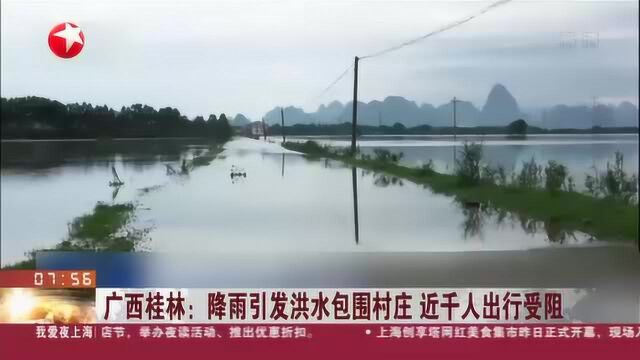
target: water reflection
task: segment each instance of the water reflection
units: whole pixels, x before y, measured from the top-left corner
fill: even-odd
[[[146,140],[126,139],[121,140],[87,141],[2,141],[1,161],[2,171],[25,171],[29,170],[36,174],[35,170],[46,171],[39,174],[46,175],[48,171],[54,171],[61,166],[70,163],[89,169],[95,167],[111,167],[114,162],[121,162],[127,166],[140,171],[144,171],[144,166],[154,164],[160,161],[178,162],[188,157],[193,157],[209,148],[210,142],[205,140],[189,139],[150,139]]]
[[[598,239],[588,234],[581,232],[568,230],[560,225],[557,221],[550,220],[544,221],[540,221],[529,218],[521,214],[511,212],[498,208],[494,207],[487,203],[482,203],[458,201],[458,205],[464,217],[464,219],[460,225],[465,239],[475,239],[484,240],[483,228],[491,223],[499,228],[507,226],[512,227],[517,226],[523,230],[526,234],[532,235],[543,233],[546,235],[546,239],[549,243],[559,245],[592,243]]]
[[[522,214],[512,212],[493,206],[489,203],[483,203],[453,199],[451,200],[461,217],[458,227],[460,233],[460,237],[466,241],[473,240],[481,247],[487,236],[494,242],[499,233],[515,233],[517,239],[523,234],[531,239],[532,243],[538,238],[551,245],[570,245],[594,243],[596,239],[591,235],[576,231],[570,231],[563,227],[556,221],[551,220],[543,221],[534,220]],[[403,180],[395,176],[368,170],[361,170],[362,178],[372,178],[373,186],[379,188],[388,188],[392,187],[399,188],[405,186]],[[413,211],[416,207],[414,201],[404,203],[403,215]],[[391,213],[399,211],[392,203],[384,209]],[[413,192],[414,183],[406,182],[411,185],[409,192]],[[428,187],[424,187],[424,191],[429,193]],[[446,211],[445,207],[441,207],[441,211]],[[400,230],[406,234],[407,229]],[[432,231],[436,229],[431,227]]]
[[[374,177],[374,184],[377,186],[382,187],[386,187],[390,185],[398,186],[402,186],[404,185],[403,180],[395,176],[391,176],[383,174],[375,174]]]
[[[202,154],[209,153],[216,145],[209,142],[190,139],[151,140],[77,141],[2,141],[1,193],[2,221],[0,240],[0,264],[14,263],[24,259],[24,254],[34,249],[50,249],[68,234],[67,224],[81,214],[89,214],[98,202],[116,204],[134,201],[169,184],[186,184],[186,176],[167,177],[165,164],[178,169],[184,160],[197,165],[206,161],[197,161]],[[115,184],[113,168],[117,169],[119,183]],[[108,186],[110,179],[113,186]]]
[[[281,159],[282,164],[281,169],[281,177],[284,178],[285,170],[285,155],[283,152]]]
[[[461,203],[462,213],[464,217],[464,221],[462,222],[461,227],[463,230],[463,237],[466,239],[473,238],[477,238],[482,240],[484,237],[482,231],[484,225],[484,221],[487,216],[485,212],[483,212],[482,208],[479,203],[478,205],[466,203]]]
[[[351,173],[352,171],[352,182],[353,196],[354,218],[355,240],[356,244],[360,243],[359,242],[359,228],[358,207],[358,203],[357,180],[357,171],[355,167],[353,167]]]
[[[94,242],[95,237],[74,231],[74,239],[60,248],[85,251],[112,249],[124,251],[152,250],[178,256],[185,260],[178,268],[162,261],[147,275],[168,281],[180,276],[174,283],[183,285],[205,273],[212,286],[324,287],[465,286],[508,286],[565,287],[610,284],[626,276],[630,279],[627,283],[637,287],[637,259],[619,248],[558,248],[562,245],[590,243],[594,240],[586,234],[565,231],[553,222],[536,221],[480,203],[461,202],[433,193],[421,186],[383,174],[360,170],[331,160],[310,161],[296,154],[261,153],[239,141],[230,144],[224,155],[186,176],[167,176],[164,157],[141,167],[143,173],[130,173],[130,162],[145,162],[123,154],[116,160],[127,185],[115,188],[106,187],[110,165],[78,171],[84,164],[69,160],[81,155],[68,154],[63,165],[50,167],[46,177],[21,173],[19,165],[9,163],[2,173],[2,228],[3,264],[19,260],[22,252],[36,248],[54,248],[66,231],[67,221],[89,212],[98,200],[140,201],[147,210],[139,209],[137,222],[104,243]],[[183,158],[201,157],[206,148],[186,146],[175,156],[176,169]],[[571,318],[582,319],[589,314],[600,314],[602,309],[619,309],[618,302],[613,306],[579,304],[587,309]],[[230,182],[229,170],[233,165],[248,170],[241,183]],[[210,267],[203,270],[194,268],[194,256]],[[234,273],[214,271],[221,268],[241,268]],[[112,162],[117,156],[107,156]]]
[[[362,177],[372,176],[374,185],[379,187],[398,186],[403,186],[404,184],[403,180],[399,177],[369,170],[363,169],[361,171]]]
[[[230,173],[231,183],[234,184],[238,183],[245,180],[247,176],[247,175],[246,171],[242,168],[237,167],[234,165],[231,166]]]
[[[119,192],[122,185],[118,185],[120,186],[114,186],[113,189],[111,198],[112,202],[115,202],[115,200]]]
[[[140,150],[142,158],[133,157],[134,149],[128,154],[98,154],[96,159],[87,161],[99,164],[85,169],[86,164],[73,160],[86,154],[68,154],[62,157],[63,165],[47,168],[46,176],[23,170],[31,168],[32,158],[27,158],[23,169],[18,166],[17,155],[3,152],[3,159],[15,159],[2,164],[2,263],[19,261],[24,252],[36,248],[51,248],[66,234],[66,223],[79,215],[89,213],[98,201],[117,203],[139,201],[147,209],[141,213],[141,222],[155,224],[150,249],[161,251],[308,251],[431,251],[517,250],[589,242],[588,236],[565,231],[554,224],[535,221],[483,205],[478,208],[463,206],[449,197],[433,193],[427,188],[386,174],[357,169],[329,159],[311,160],[297,154],[261,150],[247,140],[237,140],[228,144],[224,154],[212,161],[206,144],[187,144],[175,153],[175,162],[167,162],[164,156],[131,172],[132,163],[140,164],[149,161],[146,150]],[[106,184],[111,175],[109,162],[114,162],[125,186],[109,188]],[[35,142],[28,153],[42,154],[40,147],[50,148],[51,144]],[[229,176],[231,167],[246,169],[246,176]],[[189,171],[179,171],[185,158]],[[167,177],[167,164],[177,171]],[[156,146],[143,140],[138,147]],[[72,145],[78,152],[88,149]],[[260,141],[260,148],[269,146]]]

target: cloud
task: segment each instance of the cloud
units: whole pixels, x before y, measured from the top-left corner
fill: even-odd
[[[450,3],[418,1],[257,1],[253,0],[199,1],[138,0],[133,2],[118,0],[50,0],[2,0],[1,89],[3,96],[41,95],[67,101],[85,101],[118,107],[136,102],[158,106],[174,106],[190,116],[224,112],[228,114],[244,113],[255,119],[274,106],[285,104],[303,105],[307,110],[315,110],[321,102],[351,99],[352,75],[347,76],[331,91],[320,99],[313,99],[353,61],[353,56],[377,51],[418,36],[486,6],[486,2],[464,1]],[[638,2],[519,2],[515,1],[453,30],[397,52],[363,62],[361,66],[360,91],[363,100],[381,99],[389,95],[401,95],[420,102],[442,103],[455,95],[481,103],[494,82],[504,82],[523,106],[587,100],[594,96],[631,99],[638,97]],[[46,36],[53,25],[65,20],[74,21],[84,29],[87,43],[81,55],[69,62],[55,58],[46,46]],[[598,48],[560,48],[567,33],[598,34]]]

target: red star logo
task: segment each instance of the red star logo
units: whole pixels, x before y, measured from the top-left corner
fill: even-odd
[[[59,57],[64,58],[70,58],[74,57],[80,53],[85,43],[84,35],[81,29],[76,25],[69,22],[64,22],[53,27],[49,34],[48,41],[49,46],[52,52]]]

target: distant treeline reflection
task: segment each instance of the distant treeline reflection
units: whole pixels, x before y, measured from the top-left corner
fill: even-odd
[[[141,141],[137,140],[97,141],[10,141],[2,143],[1,164],[3,169],[50,169],[65,163],[73,163],[84,168],[101,167],[110,167],[116,159],[122,159],[122,166],[143,170],[144,166],[160,162],[180,162],[186,158],[198,157],[203,153],[218,147],[221,143],[213,139],[177,139],[152,139]]]

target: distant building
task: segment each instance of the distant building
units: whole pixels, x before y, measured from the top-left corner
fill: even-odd
[[[268,128],[266,124],[263,125],[263,123],[259,121],[255,121],[245,126],[243,130],[244,135],[253,138],[258,139],[263,136],[265,135],[265,131],[266,129],[268,133]]]

